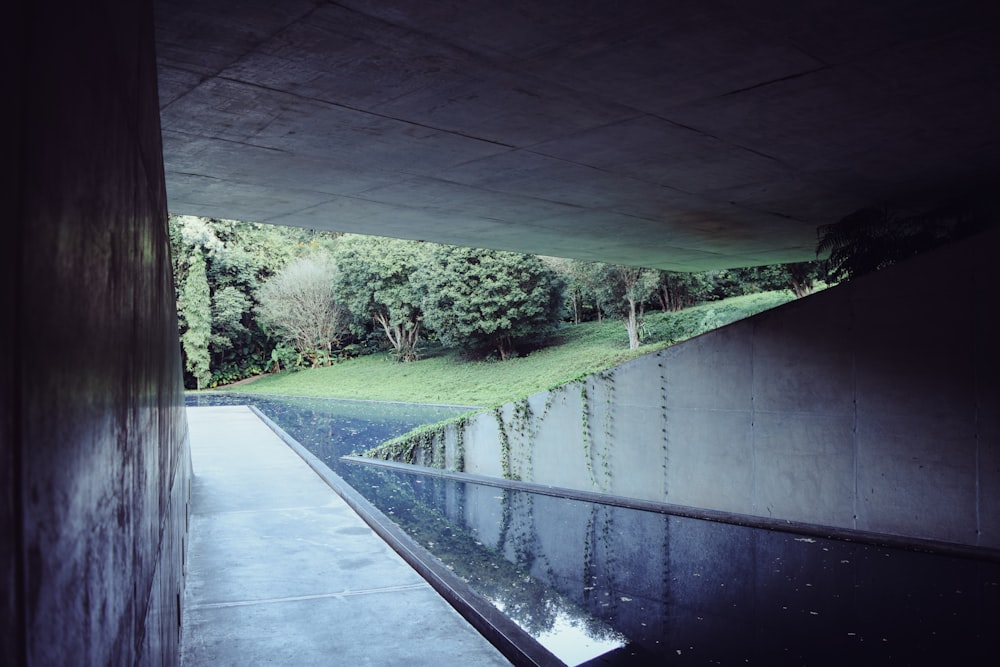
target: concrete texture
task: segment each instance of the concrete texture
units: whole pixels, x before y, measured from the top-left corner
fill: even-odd
[[[686,269],[811,258],[815,227],[868,203],[911,206],[996,174],[998,163],[995,2],[776,3],[656,2],[602,7],[569,3],[454,3],[186,0],[156,2],[155,24],[151,2],[13,3],[2,58],[8,68],[3,193],[12,210],[3,248],[0,339],[10,362],[0,365],[0,525],[4,538],[0,561],[0,664],[175,664],[189,471],[165,220],[167,190],[175,211]],[[631,479],[637,493],[665,491],[671,500],[756,510],[781,502],[820,522],[852,515],[855,525],[996,546],[1000,541],[999,325],[987,307],[984,247],[944,264],[952,272],[967,263],[977,272],[945,294],[910,272],[879,276],[775,315],[770,334],[792,333],[784,351],[744,324],[724,346],[721,334],[652,363],[690,369],[691,383],[671,389],[668,370],[648,391],[667,395],[646,431],[633,419],[628,456],[655,458]],[[817,376],[774,365],[773,378],[834,400],[786,410],[796,391],[765,399],[770,389],[741,381],[757,347],[786,359],[828,358]],[[810,459],[812,470],[843,469],[848,455],[855,471],[849,508],[841,484],[822,484],[820,504],[794,467],[761,477],[787,460]],[[820,347],[807,342],[827,309],[858,322]],[[850,443],[805,456],[793,434],[838,433]],[[594,463],[607,455],[596,416],[594,448],[572,473],[589,485]],[[555,398],[552,415],[578,404],[561,436],[577,432],[584,397]],[[945,305],[958,294],[949,321],[912,318],[913,308]],[[630,488],[618,461],[610,460],[612,490]],[[671,408],[670,400],[688,395],[710,403]],[[514,451],[519,470],[542,467]],[[760,391],[752,408],[739,407],[740,396]],[[842,409],[856,401],[850,436]],[[712,407],[710,382],[727,401]],[[164,176],[157,92],[167,158]],[[891,305],[900,294],[912,295],[908,307]],[[546,398],[531,403],[542,415]]]
[[[263,0],[157,0],[157,46],[167,181],[172,211],[684,270],[693,270],[813,259],[816,225],[833,222],[858,208],[878,204],[918,208],[1000,173],[1000,91],[998,86],[1000,7],[980,0],[792,2],[737,3],[726,0],[631,1],[624,3],[362,0],[271,2]]]
[[[1000,431],[1000,359],[993,343],[1000,332],[992,321],[991,249],[1000,243],[1000,234],[993,232],[925,255],[621,365],[612,370],[505,407],[468,420],[463,436],[465,472],[784,520],[1000,550]],[[458,467],[454,432],[445,437],[445,466]]]
[[[432,665],[450,664],[505,665],[509,662],[477,632],[407,564],[289,447],[246,407],[188,408],[194,476],[183,627],[181,664],[190,665]]]
[[[176,665],[189,467],[163,181],[150,3],[98,2],[85,7],[61,2],[44,9],[18,1],[9,15],[15,81],[11,81],[4,125],[15,145],[3,151],[7,213],[2,255],[4,324],[2,388],[4,429],[0,476],[3,497],[0,524],[3,534],[0,663],[7,665]]]

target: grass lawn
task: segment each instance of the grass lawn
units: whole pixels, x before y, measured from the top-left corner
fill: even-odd
[[[426,347],[420,360],[405,364],[392,361],[383,353],[344,361],[328,367],[284,372],[266,376],[252,382],[219,389],[254,393],[463,405],[489,407],[516,400],[531,394],[613,366],[631,358],[657,350],[669,344],[779,305],[794,298],[789,291],[780,291],[742,296],[702,305],[674,313],[651,312],[646,314],[644,344],[635,352],[629,351],[624,326],[616,320],[563,325],[552,345],[526,356],[506,361],[464,361],[456,351],[430,346]]]

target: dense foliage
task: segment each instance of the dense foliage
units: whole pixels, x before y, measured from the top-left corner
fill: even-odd
[[[659,283],[659,271],[638,267],[599,263],[576,262],[572,265],[574,274],[579,282],[586,286],[593,295],[601,312],[623,321],[628,337],[630,349],[638,349],[640,342],[640,329],[642,325],[646,302],[657,288]]]
[[[182,328],[180,339],[185,359],[185,368],[192,376],[198,389],[207,385],[211,378],[209,346],[211,342],[212,320],[210,288],[206,277],[205,258],[202,250],[196,248],[187,256],[186,271],[178,298],[179,321]]]
[[[822,276],[819,263],[736,269],[689,274],[424,243],[183,216],[172,217],[170,229],[186,386],[197,388],[213,387],[281,368],[323,365],[382,349],[397,361],[414,361],[420,356],[418,346],[428,342],[455,348],[467,359],[496,357],[504,361],[550,343],[549,337],[561,320],[580,324],[609,317],[622,322],[630,348],[636,349],[651,330],[650,311],[670,312],[734,296],[791,287],[801,296]]]
[[[171,216],[169,226],[180,331],[186,374],[186,386],[200,388],[225,384],[263,372],[272,364],[272,352],[282,343],[261,326],[256,316],[259,287],[294,258],[302,254],[319,252],[331,246],[335,235],[317,231],[189,216]],[[200,274],[204,276],[207,288],[201,282]]]
[[[876,271],[902,260],[961,238],[983,231],[1000,223],[1000,219],[992,196],[978,196],[948,202],[924,213],[909,215],[896,214],[885,208],[869,207],[860,209],[831,224],[818,228],[817,256],[829,254],[830,274],[836,279],[848,279]]]
[[[417,359],[423,316],[420,300],[422,296],[411,280],[412,275],[423,262],[427,252],[424,244],[401,240],[353,235],[340,238],[333,257],[339,269],[335,283],[336,295],[353,315],[356,333],[363,333],[372,322],[381,329],[399,361],[411,361]]]
[[[425,263],[414,277],[423,295],[422,306],[429,327],[433,328],[443,342],[475,351],[495,351],[502,360],[513,355],[518,345],[542,338],[551,333],[562,314],[562,285],[557,275],[536,256],[491,250],[470,249],[451,246],[433,246],[429,252]]]
[[[296,350],[301,359],[308,359],[314,367],[333,358],[333,349],[340,346],[342,335],[347,331],[347,311],[339,305],[334,286],[335,279],[333,266],[325,255],[298,257],[262,285],[258,292],[259,304],[257,311],[259,322]]]

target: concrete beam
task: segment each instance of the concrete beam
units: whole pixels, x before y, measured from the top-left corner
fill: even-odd
[[[908,2],[734,3],[724,1],[630,2],[608,6],[559,2],[310,2],[157,0],[157,34],[166,173],[171,211],[676,269],[693,270],[813,259],[818,227],[866,205],[922,206],[993,177],[1000,171],[1000,94],[996,85],[998,10],[992,2]]]

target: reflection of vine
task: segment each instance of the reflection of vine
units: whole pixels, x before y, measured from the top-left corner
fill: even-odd
[[[504,504],[502,517],[503,525],[502,534],[497,549],[533,578],[543,572],[549,582],[557,580],[556,569],[542,546],[535,519],[535,498],[532,494],[506,490],[502,497]]]
[[[591,591],[595,590],[597,577],[594,573],[596,568],[593,539],[594,535],[594,523],[597,505],[591,505],[584,533],[583,556],[583,593],[582,597],[585,603],[589,601]]]
[[[530,572],[538,550],[537,535],[534,529],[533,512],[533,500],[530,495],[517,493],[512,496],[517,502],[519,512],[521,519],[516,523],[521,529],[514,537],[512,545],[515,562],[526,570]]]
[[[613,531],[614,508],[604,506],[592,505],[587,522],[584,545],[583,601],[602,618],[610,618],[615,615],[620,599],[613,577],[618,566],[616,551],[618,541]],[[594,590],[602,591],[601,597],[597,599],[591,598]],[[603,554],[603,563],[599,564],[598,560]]]
[[[615,509],[604,505],[601,510],[604,514],[604,519],[601,534],[603,550],[605,555],[605,561],[603,569],[606,574],[608,580],[605,587],[609,593],[611,608],[616,610],[619,600],[618,589],[614,581],[618,560],[616,548],[617,540],[613,532],[613,520]]]
[[[503,553],[508,537],[512,520],[512,512],[510,500],[510,495],[511,491],[508,489],[501,489],[501,520],[499,528],[499,535],[496,548],[498,552]]]

